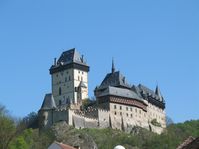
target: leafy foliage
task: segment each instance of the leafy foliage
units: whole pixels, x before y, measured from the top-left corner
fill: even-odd
[[[87,111],[88,107],[96,105],[96,101],[93,97],[92,99],[86,98],[88,99],[84,99],[82,105],[82,109],[86,109]]]
[[[151,122],[151,124],[153,124],[155,126],[161,127],[161,125],[158,121],[157,123],[157,119],[153,119]]]
[[[21,123],[24,125],[25,125],[26,128],[34,128],[32,129],[38,128],[38,114],[34,112],[29,113],[26,117],[24,117]]]

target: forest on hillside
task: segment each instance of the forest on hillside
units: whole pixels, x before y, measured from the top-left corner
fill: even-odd
[[[113,149],[113,147],[119,144],[124,146],[128,149],[174,149],[189,136],[198,137],[199,135],[199,120],[190,120],[183,123],[179,123],[175,124],[170,122],[166,130],[160,135],[155,134],[145,129],[137,127],[129,134],[123,132],[118,130],[106,129],[84,129],[78,130],[70,126],[67,127],[67,129],[57,124],[51,129],[42,131],[43,132],[39,133],[38,128],[38,118],[37,113],[32,112],[22,119],[18,119],[11,116],[4,106],[0,105],[0,148],[3,149],[45,149],[55,140],[64,142],[72,145],[72,142],[67,141],[73,136],[78,136],[83,139],[90,137],[97,145],[99,149]],[[57,126],[60,130],[55,132],[55,131]],[[62,131],[62,129],[66,130],[68,131]],[[62,134],[59,133],[62,132]]]

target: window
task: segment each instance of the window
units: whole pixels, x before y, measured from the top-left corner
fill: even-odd
[[[131,116],[132,117],[133,117],[132,113]]]
[[[65,79],[65,82],[67,82],[67,76]]]
[[[71,78],[69,75],[69,80],[70,82]]]
[[[114,109],[116,109],[116,105],[114,105]]]
[[[80,71],[77,72],[80,73]]]
[[[69,95],[66,100],[68,100],[65,102],[70,103],[70,100]]]
[[[130,109],[132,112],[132,107]]]
[[[126,113],[127,118],[128,117],[128,113]]]
[[[63,94],[62,93],[61,87],[59,87],[59,95]]]
[[[136,114],[137,113],[137,109],[135,109]]]
[[[59,100],[59,106],[61,106],[61,100]]]
[[[84,74],[83,70],[82,73],[83,74]]]
[[[128,107],[126,107],[127,112],[128,111]]]
[[[120,106],[120,110],[122,110],[122,106]]]
[[[116,115],[118,113],[115,112],[114,114]]]
[[[122,112],[120,112],[120,115],[122,115]]]

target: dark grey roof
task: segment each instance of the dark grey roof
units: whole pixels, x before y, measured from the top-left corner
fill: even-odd
[[[156,91],[155,92],[152,90],[141,84],[139,84],[138,87],[140,91],[140,92],[144,99],[146,98],[144,97],[151,97],[162,102],[164,102],[163,96],[162,96],[158,87],[156,87]]]
[[[121,88],[109,86],[109,87],[98,95],[98,97],[109,95],[113,95],[123,97],[135,99],[142,100],[135,92],[129,89],[123,88]]]
[[[140,90],[141,91],[145,94],[152,95],[150,96],[155,96],[155,92],[152,90],[141,84],[139,84],[138,87]]]
[[[44,98],[44,100],[41,107],[42,110],[52,109],[56,108],[56,105],[53,97],[51,93],[50,94],[46,94]]]
[[[106,75],[106,76],[99,87],[99,89],[106,88],[109,86],[122,87],[126,88],[130,88],[130,86],[127,82],[126,78],[119,72],[121,71],[116,71],[118,72],[113,72]]]
[[[69,64],[74,62],[79,64],[86,65],[86,62],[84,58],[82,58],[84,57],[80,55],[74,47],[73,49],[71,49],[62,53],[60,57],[57,62],[57,65],[64,65]]]
[[[160,101],[163,101],[164,100],[161,94],[159,87],[157,85],[155,92],[155,93],[159,98]]]
[[[131,89],[132,90],[141,98],[142,98],[141,91],[137,86],[133,85]]]

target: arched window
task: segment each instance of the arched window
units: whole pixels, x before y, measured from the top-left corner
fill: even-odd
[[[59,89],[59,95],[61,95],[62,91],[60,86]]]

